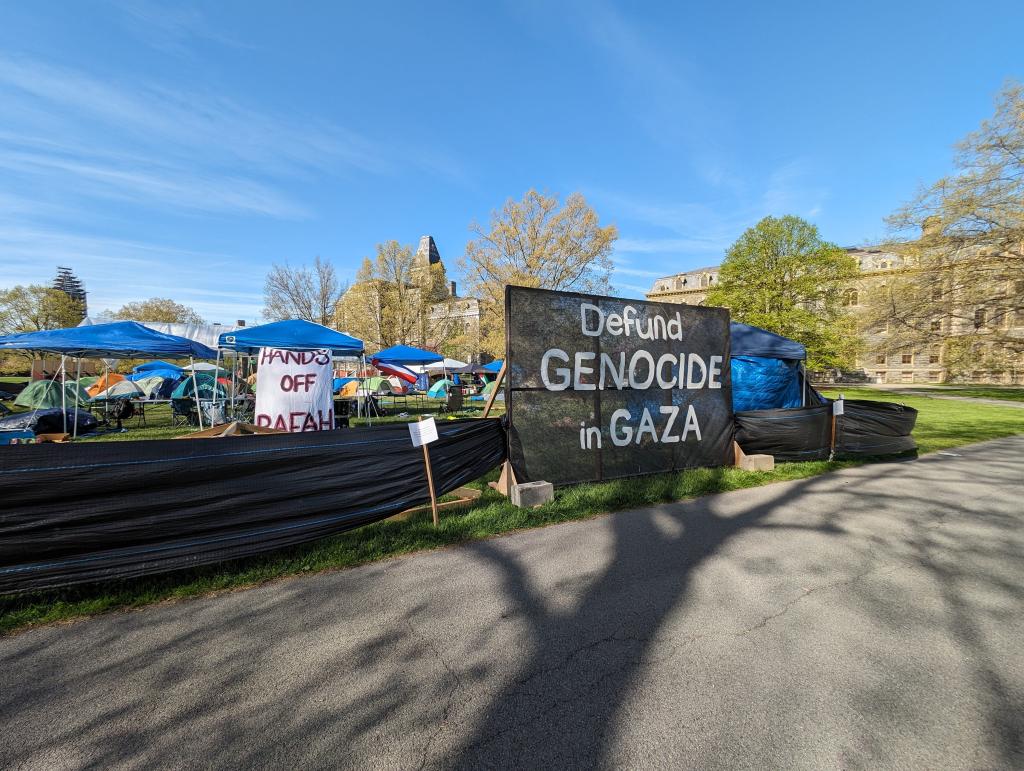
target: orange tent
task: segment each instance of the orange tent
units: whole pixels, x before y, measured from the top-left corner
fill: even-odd
[[[103,375],[94,383],[85,390],[91,399],[104,391],[112,385],[118,382],[125,380],[124,376],[114,372],[108,372]]]

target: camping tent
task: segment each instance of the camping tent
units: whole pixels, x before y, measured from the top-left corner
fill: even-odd
[[[299,319],[292,319],[251,327],[241,328],[229,333],[222,334],[219,339],[219,348],[243,354],[255,355],[263,347],[291,350],[309,350],[330,349],[335,356],[358,356],[365,350],[362,341],[327,327]]]
[[[90,399],[86,392],[73,380],[65,381],[64,386],[64,395],[62,404],[61,382],[52,380],[39,380],[29,384],[20,392],[14,402],[15,405],[37,410],[41,409],[60,408],[65,405],[70,406],[75,404],[76,398],[80,405]]]
[[[164,361],[156,360],[143,363],[138,365],[133,368],[132,372],[136,373],[156,371],[171,371],[180,373],[184,370],[177,365]]]
[[[93,398],[110,387],[114,384],[125,380],[124,376],[118,373],[112,372],[106,372],[101,376],[86,389],[89,398]]]
[[[136,382],[155,376],[176,381],[180,379],[185,373],[185,370],[178,366],[164,361],[151,361],[139,365],[133,368],[132,373],[127,376],[127,379]]]
[[[115,382],[106,389],[99,392],[91,397],[91,401],[98,401],[137,398],[145,397],[145,391],[136,383],[122,378],[122,380]]]
[[[392,386],[390,381],[386,377],[374,376],[366,379],[358,391],[365,394],[380,395],[392,393]]]
[[[409,365],[425,365],[444,361],[444,357],[439,354],[405,345],[396,345],[374,354],[373,358],[385,362],[391,362]]]
[[[167,378],[158,374],[141,377],[133,381],[136,385],[140,387],[147,398],[152,399],[169,399],[180,378]]]
[[[173,399],[192,398],[196,387],[198,387],[198,398],[203,400],[224,399],[228,397],[227,387],[210,373],[197,373],[192,377],[183,379],[175,388],[171,397]]]
[[[753,326],[732,322],[730,326],[731,371],[734,412],[742,411],[799,407],[804,403],[802,363],[806,358],[806,351],[803,345],[784,337]]]
[[[456,384],[450,379],[441,379],[434,383],[430,388],[427,395],[432,398],[446,398],[447,394],[448,388]]]

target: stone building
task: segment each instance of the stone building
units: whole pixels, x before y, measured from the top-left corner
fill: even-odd
[[[458,296],[456,282],[445,280],[444,265],[436,243],[431,235],[423,235],[420,240],[413,259],[411,283],[406,287],[416,294],[426,290],[435,301],[428,306],[425,321],[408,344],[441,352],[448,356],[467,361],[480,359],[480,304],[478,299]],[[345,295],[362,293],[362,300],[373,305],[364,311],[369,314],[380,313],[376,292],[366,290],[366,284],[353,284]],[[383,342],[367,339],[368,346],[383,347]],[[359,329],[348,330],[359,335]],[[344,319],[338,319],[344,327]]]
[[[945,347],[942,341],[962,330],[941,329],[945,337],[927,348],[893,353],[883,349],[888,330],[861,328],[864,345],[855,365],[872,382],[902,384],[942,383],[953,379],[945,363]],[[869,292],[876,291],[885,284],[887,277],[908,268],[901,256],[878,247],[848,247],[848,252],[857,259],[861,273],[858,281],[844,290],[841,301],[854,315],[864,310]],[[652,300],[702,306],[706,300],[709,289],[719,281],[719,267],[711,266],[658,278],[646,296]],[[982,383],[1024,384],[1024,356],[1017,366],[998,370],[979,369],[959,379]],[[1024,337],[1024,314],[1007,314],[1001,324]]]

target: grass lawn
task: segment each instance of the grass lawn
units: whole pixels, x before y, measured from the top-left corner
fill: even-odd
[[[1024,401],[1024,388],[1020,387],[1004,386],[979,385],[975,386],[945,386],[927,387],[927,390],[933,390],[938,394],[957,396],[1015,401]]]
[[[732,468],[700,469],[636,479],[582,485],[558,490],[554,502],[533,510],[517,509],[479,480],[475,485],[484,491],[480,499],[468,509],[442,511],[439,529],[431,527],[429,510],[402,520],[387,520],[302,546],[247,559],[160,576],[72,588],[40,594],[0,598],[0,634],[39,624],[253,585],[289,575],[343,568],[410,552],[464,542],[514,530],[588,518],[603,513],[807,477],[858,464],[863,461],[821,462],[778,464],[774,472],[746,472]],[[923,453],[1024,432],[1024,410],[981,404],[894,395],[870,389],[842,389],[846,397],[901,402],[920,410],[915,436]],[[116,437],[141,438],[143,432],[160,430],[155,427]]]

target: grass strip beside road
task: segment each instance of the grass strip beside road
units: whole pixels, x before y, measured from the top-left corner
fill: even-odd
[[[863,461],[820,462],[778,464],[773,472],[748,472],[732,468],[698,469],[641,478],[580,485],[558,490],[553,502],[537,509],[518,509],[485,485],[487,478],[475,484],[484,490],[480,499],[468,509],[441,511],[440,528],[433,528],[429,511],[401,520],[386,520],[312,543],[251,558],[170,574],[0,599],[0,635],[27,627],[251,586],[288,576],[345,568],[408,553],[471,541],[517,530],[592,517],[604,513],[809,477]],[[846,397],[900,402],[920,410],[915,436],[922,454],[1024,432],[1024,410],[996,406],[917,397],[904,397],[868,389],[842,389]]]

